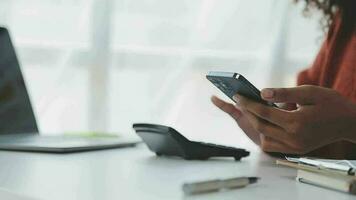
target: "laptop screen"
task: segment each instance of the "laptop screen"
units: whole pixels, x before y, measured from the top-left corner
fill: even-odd
[[[0,134],[25,133],[31,133],[38,132],[36,121],[31,104],[24,81],[17,57],[8,32],[5,28],[0,28]]]

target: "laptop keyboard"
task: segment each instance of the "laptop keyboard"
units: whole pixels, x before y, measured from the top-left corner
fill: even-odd
[[[0,146],[10,146],[14,147],[19,146],[24,147],[29,146],[33,147],[50,148],[78,148],[82,147],[103,146],[108,146],[124,144],[129,142],[125,139],[120,137],[106,136],[85,137],[75,136],[41,136],[37,134],[14,134],[12,135],[0,135]]]

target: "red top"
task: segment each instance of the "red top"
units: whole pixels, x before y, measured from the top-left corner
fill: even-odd
[[[311,67],[299,73],[297,81],[298,85],[308,84],[331,88],[336,90],[344,96],[356,103],[356,28],[349,26],[342,21],[341,15],[337,15],[332,26],[330,28],[327,38],[323,44],[320,51]],[[328,157],[338,158],[336,159],[343,158],[355,159],[354,152],[356,152],[356,145],[350,142],[345,141],[341,141],[323,147],[311,153],[311,155],[315,154],[317,156],[323,155]]]
[[[337,15],[332,26],[330,28],[327,38],[323,44],[319,53],[311,68],[305,70],[299,73],[297,81],[298,85],[308,84],[331,88],[336,90],[356,103],[356,28],[350,31],[350,26],[347,27],[342,21],[341,16]]]

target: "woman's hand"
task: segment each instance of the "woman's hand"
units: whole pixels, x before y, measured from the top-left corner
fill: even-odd
[[[250,123],[247,116],[250,113],[246,113],[240,109],[238,105],[234,105],[226,102],[222,100],[215,96],[214,95],[211,99],[211,100],[215,106],[216,106],[223,111],[231,116],[245,133],[255,144],[260,145],[261,143],[261,139],[259,138],[263,137]],[[296,105],[292,103],[284,103],[280,105],[281,110],[282,109],[289,110],[294,110],[296,109]]]
[[[298,105],[295,110],[285,110],[268,106],[261,104],[239,95],[235,95],[235,100],[241,109],[239,113],[243,113],[245,123],[252,127],[256,132],[261,133],[260,140],[260,145],[263,150],[267,152],[276,152],[292,154],[305,154],[321,147],[338,141],[347,140],[352,142],[356,142],[356,105],[342,96],[334,90],[315,86],[301,86],[292,88],[266,89],[262,90],[261,95],[266,101],[277,103],[290,103]]]
[[[211,99],[211,100],[215,106],[216,106],[228,114],[236,121],[239,126],[245,133],[255,144],[260,145],[260,133],[253,128],[245,114],[241,111],[238,107],[224,101],[215,96],[214,95]]]

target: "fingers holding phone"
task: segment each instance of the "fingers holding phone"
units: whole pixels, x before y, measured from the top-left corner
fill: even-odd
[[[264,150],[270,152],[290,153],[302,155],[309,153],[326,145],[341,141],[347,141],[356,142],[354,134],[356,131],[356,104],[350,101],[331,89],[314,86],[300,86],[292,88],[284,88],[264,89],[262,93],[242,76],[236,73],[227,73],[216,72],[208,74],[207,78],[225,94],[238,104],[237,106],[223,101],[215,97],[212,100],[215,105],[233,117],[239,125],[242,130],[257,144]],[[283,103],[282,107],[277,107],[274,103]],[[235,94],[239,94],[238,99],[233,99]]]
[[[221,110],[229,115],[235,120],[238,125],[244,132],[255,144],[260,145],[260,133],[253,128],[248,119],[246,114],[233,104],[226,102],[215,96],[212,96],[211,99],[212,103],[216,106]]]

